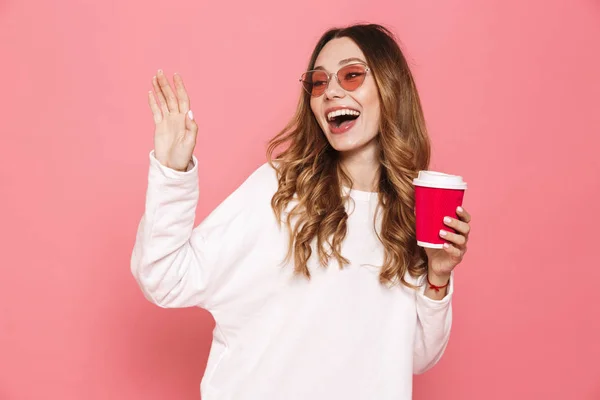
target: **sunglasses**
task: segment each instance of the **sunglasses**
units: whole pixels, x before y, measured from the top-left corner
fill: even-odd
[[[329,73],[323,70],[311,70],[302,74],[300,80],[305,91],[314,97],[321,96],[327,89],[333,75],[335,76],[340,86],[347,91],[353,91],[359,88],[365,80],[366,76],[370,69],[367,65],[360,63],[345,65],[335,73]]]

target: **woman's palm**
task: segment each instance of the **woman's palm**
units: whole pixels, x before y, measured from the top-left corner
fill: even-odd
[[[155,124],[154,147],[156,159],[164,166],[181,171],[185,171],[191,159],[196,142],[198,128],[190,109],[190,102],[181,77],[177,73],[173,77],[175,92],[172,88],[163,72],[159,70],[157,76],[153,77],[153,85],[158,103],[151,92],[149,92],[149,104],[152,111]]]

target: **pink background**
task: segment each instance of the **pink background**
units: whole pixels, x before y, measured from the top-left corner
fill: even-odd
[[[154,1],[1,1],[0,5],[1,75],[0,180],[2,223],[0,233],[0,400],[55,399],[197,399],[213,324],[210,314],[198,309],[162,310],[146,302],[129,273],[129,258],[144,199],[153,127],[145,96],[156,69],[183,74],[202,133],[195,153],[199,157],[202,200],[197,213],[200,220],[264,160],[265,142],[291,117],[300,89],[297,80],[319,35],[329,26],[360,21],[385,23],[399,35],[414,68],[433,142],[433,169],[462,174],[470,186],[464,204],[473,216],[469,253],[457,270],[454,329],[447,352],[437,368],[415,379],[415,399],[600,399],[600,331],[598,242],[600,178],[600,78],[600,5],[596,0],[462,1],[412,0],[408,1],[308,0],[293,5],[283,1],[243,2]]]

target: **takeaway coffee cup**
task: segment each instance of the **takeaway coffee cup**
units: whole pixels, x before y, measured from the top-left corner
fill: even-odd
[[[454,218],[458,218],[456,210],[458,206],[462,205],[464,194],[467,188],[467,184],[463,180],[461,176],[447,174],[434,171],[420,171],[417,178],[413,180],[415,192],[416,236],[418,245],[422,247],[435,248],[442,248],[447,241],[442,238],[439,234],[441,229],[451,232],[456,233],[454,229],[444,224],[443,219],[446,215]]]

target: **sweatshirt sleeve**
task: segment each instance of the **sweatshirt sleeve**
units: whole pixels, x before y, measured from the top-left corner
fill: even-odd
[[[260,228],[260,213],[256,212],[256,205],[264,202],[263,197],[269,194],[265,184],[270,179],[268,163],[259,168],[202,221],[198,226],[194,228],[195,214],[199,198],[198,165],[197,159],[193,156],[193,162],[185,172],[176,171],[160,164],[151,151],[149,156],[150,162],[144,213],[139,223],[130,263],[131,272],[144,295],[149,301],[163,308],[175,308],[197,306],[209,309],[212,296],[234,271],[237,259],[243,256],[255,239]]]
[[[421,374],[432,368],[441,359],[449,340],[452,321],[452,307],[451,302],[454,289],[454,273],[452,273],[448,287],[446,296],[440,300],[434,300],[425,296],[424,293],[426,286],[426,282],[417,290],[416,295],[417,325],[414,348],[413,368],[414,374]],[[425,277],[421,280],[424,281]]]

